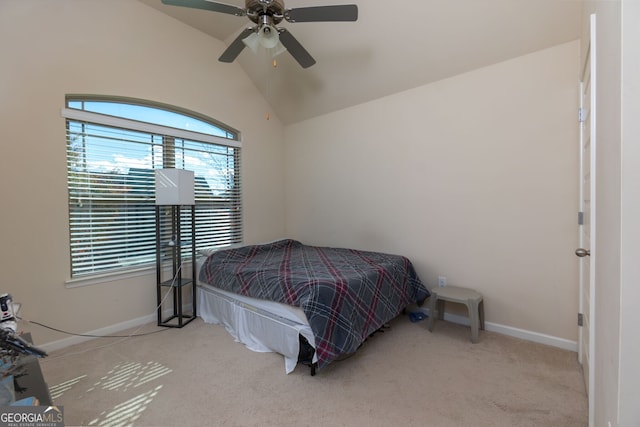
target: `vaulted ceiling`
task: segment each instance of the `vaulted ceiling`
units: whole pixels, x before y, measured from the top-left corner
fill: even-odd
[[[284,6],[288,8],[354,3],[359,7],[358,22],[289,23],[285,20],[278,26],[287,28],[318,62],[305,70],[286,52],[277,57],[278,67],[274,69],[270,58],[245,48],[236,60],[262,93],[284,124],[290,124],[419,86],[580,38],[582,6],[582,0],[288,0]],[[165,5],[159,0],[138,0],[229,45],[242,30],[253,24],[247,18],[209,11]],[[244,7],[244,0],[226,0],[226,4]],[[217,58],[224,49],[202,52]]]

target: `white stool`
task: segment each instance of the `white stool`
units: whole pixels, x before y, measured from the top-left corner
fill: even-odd
[[[444,311],[445,301],[464,304],[467,306],[468,310],[471,329],[471,340],[473,344],[478,342],[479,329],[484,330],[484,313],[483,296],[478,292],[471,289],[453,286],[445,286],[431,289],[431,294],[429,304],[429,313],[428,330],[432,333],[435,322],[436,312],[439,320],[444,320]]]

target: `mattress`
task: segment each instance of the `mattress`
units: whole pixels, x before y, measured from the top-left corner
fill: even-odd
[[[222,325],[235,340],[243,344],[252,351],[261,352],[276,352],[283,355],[285,360],[285,373],[291,373],[297,365],[300,346],[299,334],[305,337],[311,346],[315,348],[314,336],[304,313],[300,308],[280,303],[240,295],[225,291],[198,281],[197,286],[197,314],[207,323]],[[199,272],[204,259],[199,259],[196,266]],[[317,362],[317,358],[314,354],[313,363]]]

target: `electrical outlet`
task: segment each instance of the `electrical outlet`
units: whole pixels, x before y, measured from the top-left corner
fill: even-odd
[[[441,287],[445,287],[447,284],[447,278],[444,276],[438,276],[438,286]]]

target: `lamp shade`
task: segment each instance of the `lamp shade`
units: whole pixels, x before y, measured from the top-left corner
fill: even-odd
[[[259,38],[260,42],[265,48],[270,49],[276,47],[279,41],[279,34],[276,28],[270,25],[266,25],[261,28]]]
[[[157,169],[155,172],[155,205],[195,205],[194,176],[194,172],[181,169]]]
[[[255,32],[243,39],[244,44],[251,49],[253,53],[257,53],[260,46],[264,47],[274,57],[287,50],[281,42],[280,42],[278,30],[272,26],[265,25],[257,32]]]
[[[247,37],[243,39],[243,43],[253,51],[253,53],[257,53],[260,42],[259,41],[259,37],[257,33],[254,32]]]

